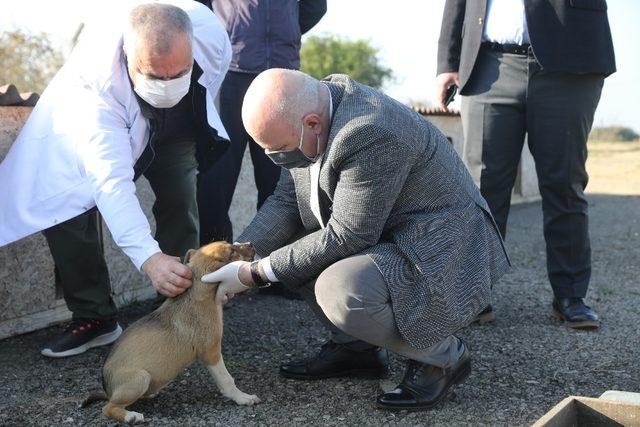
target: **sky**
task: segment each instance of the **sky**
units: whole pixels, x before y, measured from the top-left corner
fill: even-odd
[[[437,44],[444,0],[328,0],[328,12],[322,20],[308,35],[336,34],[351,39],[367,39],[380,50],[380,58],[384,65],[392,69],[397,78],[385,87],[386,93],[404,102],[416,101],[435,103],[433,88],[436,69]],[[608,0],[608,14],[613,37],[618,71],[606,79],[600,103],[595,117],[594,126],[613,125],[625,125],[640,133],[640,109],[637,104],[640,99],[640,49],[635,43],[640,43],[640,26],[636,24],[640,13],[640,0]],[[0,31],[18,28],[34,32],[47,32],[58,45],[66,49],[78,26],[87,16],[111,2],[92,0],[22,0],[4,2],[0,19]],[[459,97],[451,107],[459,108]]]

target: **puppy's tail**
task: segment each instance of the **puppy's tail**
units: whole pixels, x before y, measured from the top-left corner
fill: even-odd
[[[79,404],[80,408],[84,408],[92,404],[93,403],[100,401],[105,401],[109,400],[107,396],[104,391],[101,391],[97,392],[92,392]]]

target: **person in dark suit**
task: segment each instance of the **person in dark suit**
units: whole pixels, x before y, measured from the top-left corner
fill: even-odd
[[[488,203],[501,232],[505,236],[511,194],[525,137],[535,161],[542,201],[548,277],[554,293],[553,309],[568,327],[590,329],[599,327],[599,316],[585,303],[591,272],[590,247],[588,227],[588,203],[584,193],[588,178],[585,166],[587,153],[586,144],[602,89],[604,78],[615,71],[615,60],[605,0],[484,0],[480,1],[446,0],[439,42],[437,73],[437,95],[444,109],[444,94],[451,85],[457,85],[463,100],[461,110],[465,143],[463,157],[474,179],[480,183],[481,193]],[[490,305],[483,314],[492,315]]]
[[[263,71],[248,88],[241,113],[246,129],[269,158],[283,168],[278,186],[237,240],[252,243],[261,260],[252,263],[244,262],[224,267],[202,280],[222,282],[219,288],[240,290],[267,282],[279,282],[300,292],[333,336],[315,358],[282,364],[281,376],[302,380],[359,375],[378,377],[387,373],[386,349],[408,358],[407,374],[396,389],[379,397],[376,406],[387,409],[429,409],[442,400],[452,385],[462,382],[471,370],[469,350],[453,333],[469,323],[490,301],[491,286],[504,274],[509,265],[499,232],[475,183],[445,137],[429,122],[404,105],[343,75],[332,75],[321,82],[297,71],[277,69]]]
[[[214,12],[223,22],[231,41],[233,54],[229,69],[220,90],[220,115],[231,141],[230,148],[215,165],[199,177],[198,201],[200,220],[200,241],[202,245],[217,240],[233,241],[233,231],[229,212],[241,168],[244,153],[251,138],[244,128],[240,115],[244,94],[251,83],[260,72],[270,68],[300,69],[300,58],[301,36],[315,26],[327,11],[326,0],[199,0],[205,4],[211,6]],[[258,210],[275,188],[281,170],[269,160],[255,144],[249,144],[257,193]]]

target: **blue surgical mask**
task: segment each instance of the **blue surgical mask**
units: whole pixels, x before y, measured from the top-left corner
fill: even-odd
[[[265,154],[277,165],[287,169],[308,167],[317,161],[320,157],[319,150],[320,142],[319,135],[316,135],[317,142],[316,143],[316,155],[312,158],[305,155],[301,148],[303,143],[304,129],[304,124],[303,122],[300,139],[299,146],[292,150],[270,152]]]

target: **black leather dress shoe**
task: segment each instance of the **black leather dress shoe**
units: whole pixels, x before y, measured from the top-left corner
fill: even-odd
[[[336,377],[353,377],[377,379],[385,377],[388,372],[388,355],[386,350],[378,347],[370,347],[363,350],[354,349],[351,344],[338,344],[330,341],[323,345],[319,354],[310,359],[285,363],[280,366],[280,374],[284,377],[288,378],[305,380],[322,379]]]
[[[464,352],[456,364],[448,368],[441,368],[415,361],[409,360],[404,378],[397,388],[390,392],[380,395],[377,400],[377,407],[382,409],[397,410],[424,410],[433,408],[445,398],[451,386],[463,382],[469,375],[471,371],[471,358],[468,350],[465,345]]]
[[[566,326],[570,328],[590,330],[599,328],[600,322],[597,313],[585,304],[583,298],[554,298],[553,305],[554,314],[559,318],[564,321]]]

